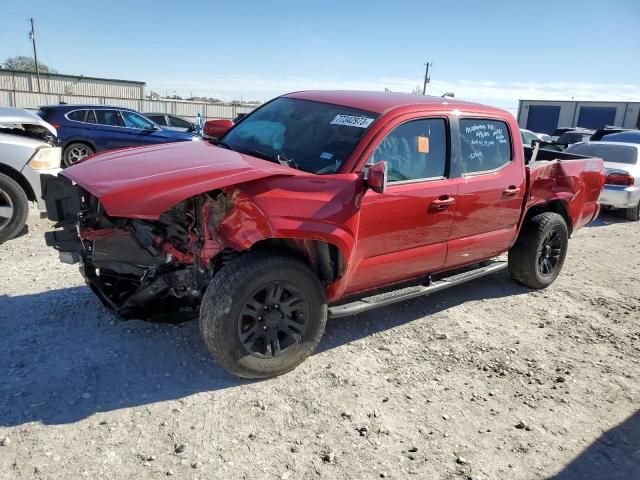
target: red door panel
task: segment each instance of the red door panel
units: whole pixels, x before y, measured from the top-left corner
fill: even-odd
[[[455,203],[449,205],[446,201],[455,200],[455,186],[447,179],[414,183],[391,185],[383,195],[368,190],[362,201],[358,238],[356,266],[349,283],[348,293],[354,292],[432,272],[442,268],[446,257],[446,241],[449,235],[455,207]]]
[[[456,164],[461,176],[451,180],[456,186],[456,207],[449,239],[449,251],[445,264],[446,269],[482,260],[508,250],[515,238],[522,208],[526,184],[520,133],[510,134],[507,121],[493,119],[460,119],[461,152]],[[473,171],[492,167],[497,167],[490,171]]]

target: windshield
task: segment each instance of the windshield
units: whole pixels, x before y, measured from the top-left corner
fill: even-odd
[[[612,143],[607,145],[597,144],[576,144],[572,145],[565,150],[565,152],[602,158],[606,162],[612,162],[632,165],[636,164],[638,157],[638,151],[635,147],[626,145],[616,145]]]
[[[377,116],[377,114],[353,108],[305,100],[282,97],[274,100],[245,118],[223,137],[223,143],[240,152],[280,162],[307,172],[318,174],[334,173],[338,171]]]

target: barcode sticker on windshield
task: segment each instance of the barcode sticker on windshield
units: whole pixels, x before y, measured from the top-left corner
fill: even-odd
[[[369,126],[375,119],[361,116],[355,116],[338,114],[334,118],[329,124],[348,126],[362,128],[368,128]]]

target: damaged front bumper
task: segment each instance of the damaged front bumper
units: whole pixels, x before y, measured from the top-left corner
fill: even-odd
[[[83,246],[78,234],[77,225],[78,215],[82,208],[82,194],[80,189],[69,180],[62,176],[42,175],[41,180],[42,197],[44,201],[48,219],[56,222],[56,228],[62,229],[44,233],[47,246],[52,247],[59,252],[61,262],[73,264],[80,262]]]
[[[167,252],[164,240],[160,241],[162,228],[152,222],[110,217],[101,209],[99,200],[63,176],[45,175],[42,179],[42,190],[48,218],[55,222],[56,230],[45,233],[46,244],[59,252],[61,262],[80,265],[80,271],[88,285],[100,299],[104,305],[124,318],[144,318],[170,316],[191,317],[195,315],[203,292],[209,282],[211,273],[197,261],[198,255],[191,255],[192,263],[185,263]],[[172,230],[166,236],[178,234]],[[171,228],[180,229],[170,224],[164,224]],[[172,246],[176,256],[180,252]],[[189,255],[184,252],[182,260]]]

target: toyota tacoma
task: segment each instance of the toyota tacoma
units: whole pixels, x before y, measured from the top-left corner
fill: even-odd
[[[562,270],[570,234],[592,221],[599,212],[598,199],[605,179],[602,160],[523,146],[517,122],[509,112],[473,103],[403,94],[342,91],[310,91],[287,94],[270,101],[235,125],[219,120],[219,138],[206,142],[188,142],[128,149],[96,155],[42,182],[49,218],[56,222],[56,230],[46,233],[47,244],[58,250],[63,261],[78,264],[88,285],[108,308],[125,318],[198,317],[202,336],[215,361],[235,375],[250,378],[268,377],[292,370],[314,350],[324,331],[327,318],[350,315],[434,292],[505,269],[517,283],[536,289],[548,287]],[[495,259],[508,251],[507,260]]]

